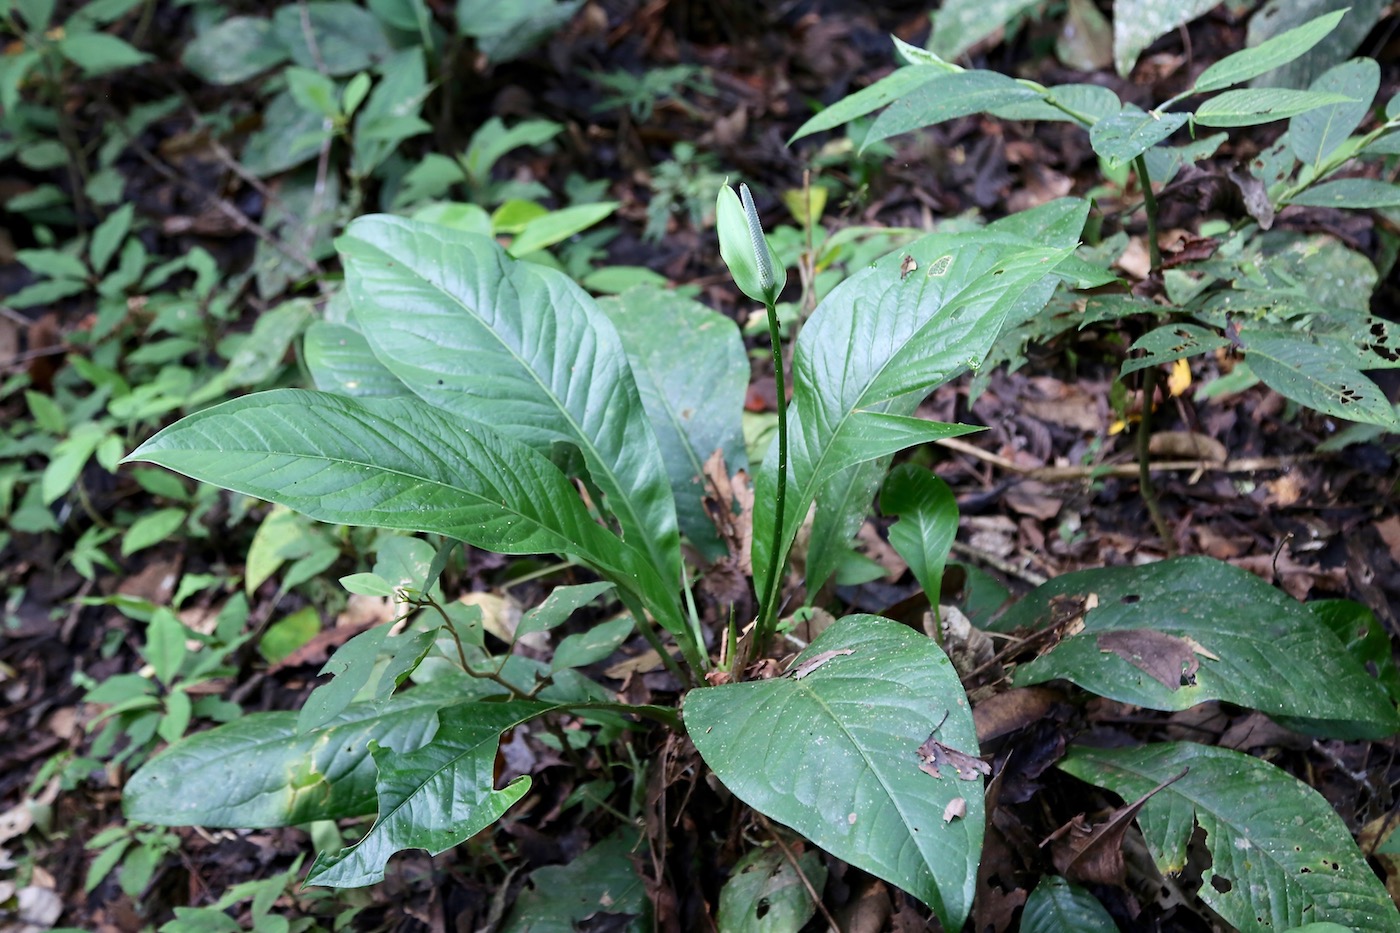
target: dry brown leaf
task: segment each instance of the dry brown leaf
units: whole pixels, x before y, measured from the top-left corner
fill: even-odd
[[[1115,654],[1173,691],[1181,687],[1195,684],[1195,673],[1199,668],[1198,651],[1199,645],[1192,640],[1149,629],[1134,629],[1098,633],[1096,641],[1100,651]]]
[[[1163,782],[1133,803],[1114,810],[1105,822],[1092,827],[1081,813],[1050,835],[1041,845],[1052,844],[1052,861],[1061,875],[1073,882],[1124,886],[1123,836],[1141,809],[1156,793],[1185,776],[1189,769],[1184,769],[1181,773]]]
[[[940,769],[945,766],[953,769],[957,777],[965,781],[974,781],[981,775],[990,774],[991,767],[981,759],[950,747],[935,739],[936,729],[918,749],[919,769],[935,778],[942,778]]]
[[[1064,697],[1057,691],[1046,687],[1035,686],[1012,689],[992,696],[974,706],[973,717],[977,732],[979,744],[983,744],[1027,726],[1047,716]]]
[[[955,819],[965,818],[967,811],[967,801],[961,797],[956,797],[949,801],[943,813],[943,823],[949,823]]]
[[[1225,462],[1229,454],[1223,444],[1217,440],[1200,433],[1187,431],[1161,431],[1153,433],[1149,440],[1149,453],[1154,457],[1174,459],[1198,459],[1218,463]]]

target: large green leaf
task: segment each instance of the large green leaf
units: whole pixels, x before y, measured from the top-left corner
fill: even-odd
[[[1352,421],[1375,424],[1394,430],[1400,426],[1384,392],[1359,370],[1359,360],[1334,342],[1311,342],[1306,334],[1271,331],[1244,331],[1240,336],[1246,351],[1246,361],[1257,376],[1281,395],[1328,415]]]
[[[640,285],[615,298],[599,302],[618,330],[669,475],[681,531],[709,559],[724,555],[724,547],[703,504],[705,461],[719,449],[730,472],[748,468],[740,421],[750,370],[738,329],[730,319],[673,292]]]
[[[1328,68],[1353,54],[1376,25],[1387,7],[1386,0],[1266,0],[1249,19],[1246,41],[1247,45],[1255,46],[1272,37],[1297,27],[1328,11],[1346,10],[1346,14],[1336,28],[1302,56],[1271,72],[1254,79],[1256,86],[1306,87]]]
[[[756,586],[766,606],[775,598],[778,581],[768,577],[769,558],[775,546],[784,554],[814,500],[819,526],[811,536],[819,561],[809,555],[808,582],[811,592],[821,583],[869,507],[884,471],[881,459],[901,448],[968,430],[927,421],[920,429],[910,416],[931,390],[982,361],[1008,313],[1023,300],[1047,301],[1054,284],[1049,275],[1075,244],[1088,206],[1085,202],[1068,199],[1054,202],[970,234],[933,234],[860,270],[831,292],[801,332],[793,359],[793,400],[789,422],[790,454],[785,522],[775,542],[772,531],[777,483],[776,455],[766,455],[755,479],[753,562]]]
[[[1313,721],[1322,730],[1335,723],[1372,738],[1387,737],[1400,728],[1400,718],[1384,689],[1307,607],[1246,571],[1206,557],[1186,557],[1138,567],[1106,568],[1067,574],[1041,586],[997,620],[997,629],[1037,628],[1047,624],[1066,600],[1098,601],[1083,616],[1083,631],[1065,637],[1052,650],[1016,671],[1017,686],[1064,678],[1102,696],[1154,709],[1181,710],[1209,700],[1222,700],[1268,713]],[[1199,664],[1192,684],[1179,684],[1183,662]]]
[[[928,47],[935,53],[948,60],[956,59],[972,46],[1008,24],[1027,9],[1035,5],[1038,0],[945,0],[933,14],[933,28]]]
[[[1276,88],[1249,88],[1226,91],[1202,104],[1194,114],[1194,121],[1202,126],[1227,127],[1255,125],[1293,117],[1319,108],[1357,103],[1353,98],[1333,92]]]
[[[323,727],[308,733],[299,733],[294,712],[254,713],[180,741],[141,767],[128,781],[123,791],[123,812],[129,820],[153,824],[251,828],[288,826],[320,820],[360,816],[375,812],[375,768],[369,756],[369,742],[406,754],[422,746],[437,729],[436,710],[471,699],[480,684],[479,697],[502,690],[486,681],[454,679],[415,688],[382,705],[356,703]]]
[[[559,271],[510,258],[491,238],[384,215],[357,218],[338,241],[357,321],[378,358],[414,392],[438,407],[468,416],[548,454],[559,443],[578,448],[629,542],[650,556],[664,579],[679,585],[680,558],[675,511],[665,468],[617,332],[590,296]]]
[[[1113,0],[1114,58],[1118,73],[1126,77],[1136,62],[1139,54],[1159,38],[1201,15],[1218,5],[1218,0],[1185,0],[1181,2],[1165,3],[1160,0]]]
[[[308,874],[307,883],[338,887],[359,887],[383,881],[385,864],[393,854],[409,848],[426,849],[433,856],[460,843],[493,823],[529,789],[531,778],[521,775],[501,790],[494,789],[494,764],[501,733],[550,709],[549,704],[518,700],[459,704],[440,711],[438,729],[428,743],[407,754],[374,745],[371,750],[377,771],[378,818],[362,840],[335,853],[321,852]]]
[[[353,397],[376,396],[385,397],[409,395],[408,390],[376,357],[362,334],[348,325],[318,321],[308,327],[303,339],[303,350],[307,367],[317,388],[325,391]]]
[[[1126,163],[1167,138],[1186,122],[1188,115],[1176,113],[1145,112],[1134,106],[1126,106],[1123,110],[1097,121],[1090,129],[1090,142],[1096,153],[1113,163]]]
[[[864,145],[917,129],[1014,103],[1041,99],[1040,93],[1007,76],[991,71],[977,70],[946,73],[929,82],[917,84],[893,101],[876,119],[864,141]]]
[[[931,736],[950,750],[976,755],[976,734],[968,705],[950,661],[933,641],[889,620],[859,614],[839,620],[812,642],[788,675],[768,680],[694,689],[685,698],[686,729],[706,763],[738,798],[766,815],[798,831],[834,855],[908,891],[935,909],[945,929],[960,929],[972,902],[984,824],[981,782],[960,780],[952,765],[942,765],[939,778],[921,769],[920,748]]]
[[[1295,205],[1359,209],[1388,207],[1400,207],[1400,185],[1370,178],[1348,178],[1324,182],[1309,188],[1292,199],[1290,203]]]
[[[898,69],[880,80],[847,96],[819,112],[805,122],[789,140],[789,144],[805,136],[834,128],[886,106],[922,86],[947,74],[959,71],[955,66],[913,65]]]
[[[1309,90],[1339,93],[1354,99],[1354,104],[1336,104],[1310,111],[1293,118],[1290,122],[1287,135],[1289,145],[1295,155],[1306,165],[1315,167],[1349,137],[1365,117],[1379,88],[1380,68],[1375,59],[1357,58],[1331,68],[1310,85]]]
[[[1048,876],[1043,878],[1026,900],[1020,930],[1024,933],[1118,933],[1118,927],[1106,910],[1092,894],[1058,876]]]
[[[1203,93],[1226,88],[1252,79],[1291,62],[1309,50],[1335,29],[1346,11],[1339,10],[1318,17],[1304,24],[1272,37],[1255,46],[1226,56],[1205,69],[1196,80],[1192,93]]]
[[[1177,874],[1186,867],[1187,845],[1197,824],[1203,830],[1212,861],[1203,873],[1199,896],[1227,922],[1242,931],[1280,931],[1311,922],[1331,921],[1353,930],[1380,933],[1400,930],[1400,915],[1333,808],[1319,793],[1272,765],[1235,751],[1176,741],[1134,749],[1073,748],[1058,766],[1078,778],[1108,788],[1126,800],[1135,800],[1186,769],[1187,774],[1153,795],[1137,818],[1158,867],[1165,873]]]
[[[685,631],[677,610],[668,616],[675,595],[644,556],[596,523],[565,476],[541,454],[486,427],[439,410],[415,398],[359,399],[289,389],[249,395],[191,415],[146,441],[126,459],[153,462],[201,480],[284,505],[321,521],[444,534],[502,554],[573,553],[622,586],[644,597],[670,631]]]

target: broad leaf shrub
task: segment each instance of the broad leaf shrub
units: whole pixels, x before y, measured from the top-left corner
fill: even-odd
[[[802,330],[792,354],[792,402],[755,475],[751,554],[758,617],[746,636],[704,632],[689,599],[687,553],[743,559],[707,520],[699,472],[718,450],[729,476],[747,468],[739,420],[748,365],[733,322],[681,297],[642,287],[600,304],[557,270],[513,258],[489,237],[389,215],[358,218],[338,241],[350,310],[343,321],[312,326],[306,355],[319,391],[261,392],[193,414],[154,436],[129,456],[329,521],[444,536],[441,549],[417,539],[343,582],[350,590],[400,599],[407,625],[367,630],[338,649],[302,713],[259,713],[179,741],[132,776],[124,795],[127,817],[153,823],[253,827],[378,815],[356,845],[319,853],[307,882],[351,887],[380,881],[390,857],[406,848],[442,852],[488,827],[531,790],[528,775],[496,788],[493,765],[502,732],[564,712],[615,738],[644,720],[687,733],[721,782],[745,803],[928,904],[948,930],[961,928],[975,896],[984,825],[983,774],[970,702],[941,644],[889,619],[857,614],[834,621],[780,676],[745,681],[746,665],[776,633],[795,536],[809,513],[815,526],[805,565],[809,593],[828,579],[876,495],[900,523],[891,539],[931,589],[942,572],[957,513],[945,486],[907,465],[885,481],[890,458],[905,447],[972,430],[913,417],[924,396],[985,358],[1005,324],[1041,309],[1065,279],[1089,206],[1064,198],[966,234],[930,234],[854,273],[827,296]],[[1172,710],[1214,697],[1261,710],[1317,735],[1382,737],[1400,728],[1387,654],[1378,680],[1362,664],[1375,659],[1374,621],[1351,603],[1314,612],[1224,564],[1197,559],[1065,577],[1032,594],[998,624],[1023,628],[1064,626],[1064,599],[1079,600],[1079,627],[1015,676],[1025,684],[1056,677],[1148,708]],[[1200,894],[1241,928],[1281,929],[1314,919],[1370,930],[1400,929],[1394,908],[1337,817],[1317,794],[1272,764],[1182,742],[1114,753],[1076,747],[1062,768],[1130,798],[1188,766],[1194,769],[1141,811],[1145,836],[1162,871],[1177,871],[1194,819],[1230,894]],[[555,644],[550,662],[487,650],[481,607],[443,600],[435,587],[454,541],[505,554],[560,553],[595,572],[600,582],[560,588],[519,621],[512,638],[539,638],[602,598],[623,611]],[[608,656],[637,630],[686,689],[681,707],[626,705],[579,670]],[[720,193],[720,237],[738,278],[775,319],[776,275],[750,197]],[[747,917],[756,894],[749,872],[737,871],[720,904],[725,917]],[[1049,883],[1036,908],[1092,911],[1088,893]],[[806,917],[815,906],[786,885],[783,916]],[[1330,867],[1300,878],[1306,862],[1279,849],[1283,843]],[[1267,818],[1237,802],[1273,804]],[[734,519],[735,502],[720,502],[717,515]]]
[[[1077,327],[1132,317],[1144,318],[1149,328],[1130,348],[1123,375],[1232,347],[1244,355],[1226,385],[1236,390],[1261,381],[1282,396],[1326,415],[1390,431],[1400,427],[1395,411],[1379,387],[1362,371],[1400,367],[1394,325],[1369,313],[1369,297],[1377,285],[1377,272],[1367,258],[1326,237],[1271,230],[1278,214],[1289,207],[1392,208],[1400,204],[1400,185],[1355,174],[1366,162],[1400,153],[1400,99],[1392,99],[1372,127],[1361,132],[1379,88],[1380,68],[1373,59],[1358,58],[1333,65],[1305,88],[1238,86],[1277,72],[1328,40],[1348,14],[1340,10],[1317,17],[1208,66],[1188,89],[1148,111],[1122,101],[1107,88],[1087,84],[1043,85],[985,70],[967,69],[896,40],[904,67],[815,115],[796,132],[794,140],[876,112],[865,145],[962,116],[983,112],[1006,119],[1060,121],[1079,125],[1108,172],[1133,170],[1147,222],[1153,279],[1130,295],[1099,289],[1117,278],[1107,267],[1129,243],[1124,233],[1081,254],[1080,280],[1051,300],[1047,314],[1029,310],[1009,321],[977,384],[999,363],[1020,364],[1025,344]],[[1251,216],[1238,223],[1209,222],[1166,263],[1158,253],[1154,184],[1166,185],[1185,167],[1213,155],[1228,135],[1212,131],[1285,121],[1288,130],[1233,179]],[[1189,130],[1193,138],[1173,146],[1168,141]]]

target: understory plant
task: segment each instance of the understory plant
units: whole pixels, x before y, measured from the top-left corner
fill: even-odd
[[[402,624],[372,627],[339,648],[301,712],[257,713],[179,741],[132,776],[124,795],[127,818],[152,823],[264,828],[378,814],[358,843],[320,851],[306,879],[311,885],[358,886],[379,882],[393,853],[414,847],[440,853],[489,827],[531,790],[528,774],[495,786],[501,734],[535,726],[559,748],[618,739],[654,724],[686,735],[726,788],[758,811],[925,902],[948,930],[960,929],[973,904],[986,818],[977,732],[960,676],[937,640],[891,620],[861,613],[834,620],[782,672],[769,661],[789,598],[820,592],[876,497],[897,520],[890,535],[935,604],[957,512],[940,479],[907,464],[885,478],[894,453],[974,429],[919,419],[916,407],[934,388],[981,363],[1006,321],[1042,307],[1059,285],[1088,215],[1087,202],[1064,198],[968,233],[928,235],[854,273],[826,297],[802,329],[791,359],[791,396],[772,447],[754,468],[746,462],[739,421],[749,369],[735,324],[695,302],[649,287],[597,302],[558,270],[513,258],[490,237],[381,214],[357,219],[337,242],[345,272],[343,319],[312,324],[304,355],[320,392],[284,389],[253,394],[189,416],[151,438],[130,456],[328,521],[439,535],[440,547],[414,537],[382,550],[374,568],[343,580],[351,591],[397,600]],[[1033,592],[997,625],[1054,633],[1053,647],[1013,673],[1017,687],[1059,678],[1120,701],[1170,711],[1217,699],[1264,711],[1307,733],[1374,738],[1396,731],[1395,678],[1382,631],[1355,603],[1303,606],[1240,570],[1201,558],[1069,576]],[[1137,814],[1161,871],[1180,872],[1193,825],[1200,824],[1222,885],[1202,884],[1199,897],[1241,928],[1286,929],[1316,919],[1369,930],[1400,929],[1400,920],[1340,820],[1320,796],[1279,768],[1237,753],[1184,742],[1131,750],[1073,749],[1061,768],[1130,798],[1158,788]],[[561,554],[597,579],[559,588],[505,632],[484,618],[480,604],[446,599],[437,582],[458,541],[506,555]],[[723,253],[743,292],[764,304],[772,327],[782,279],[749,197],[724,188],[717,203]],[[680,706],[624,703],[590,674],[636,632],[644,638],[683,694]],[[723,564],[753,577],[757,614],[707,628],[690,597],[693,579]],[[790,877],[779,900],[744,864],[724,890],[722,917],[764,917],[778,900],[796,930],[817,907]],[[618,857],[605,869],[632,878],[625,834],[603,844]],[[557,641],[549,634],[589,605],[596,621]],[[1043,899],[1090,897],[1066,882],[1036,895]],[[794,544],[805,526],[801,579],[792,576]],[[771,882],[789,868],[754,852]],[[782,399],[784,366],[778,343],[771,347]],[[641,915],[646,904],[629,900],[613,909]],[[804,856],[809,881],[823,869]]]

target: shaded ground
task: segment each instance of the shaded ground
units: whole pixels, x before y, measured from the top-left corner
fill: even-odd
[[[919,44],[928,18],[916,4],[795,3],[760,12],[737,2],[593,3],[541,51],[490,70],[463,69],[429,146],[456,151],[487,117],[547,116],[569,127],[553,155],[514,152],[496,174],[541,182],[558,193],[571,175],[607,180],[609,195],[622,201],[608,262],[651,267],[676,283],[700,285],[702,300],[742,319],[747,313],[718,259],[713,235],[678,209],[659,244],[642,239],[654,186],[681,143],[697,147],[690,163],[742,177],[755,187],[765,217],[784,216],[778,193],[802,188],[804,169],[817,163],[834,189],[824,223],[922,226],[972,210],[991,218],[1098,185],[1097,162],[1083,134],[1069,127],[968,118],[894,141],[893,153],[867,162],[846,153],[839,133],[783,144],[810,113],[809,101],[832,102],[892,68],[887,32]],[[1294,414],[1262,388],[1198,404],[1188,394],[1162,399],[1153,428],[1164,433],[1158,459],[1190,459],[1164,432],[1197,432],[1220,446],[1216,468],[1162,470],[1153,476],[1174,540],[1165,544],[1152,532],[1133,468],[1094,470],[1134,462],[1131,434],[1113,433],[1108,391],[1125,345],[1111,329],[1089,329],[1033,350],[1020,372],[994,374],[986,392],[970,403],[966,381],[939,391],[925,406],[931,416],[988,425],[964,446],[925,454],[957,493],[963,518],[958,558],[1002,576],[1016,591],[1074,569],[1148,561],[1174,551],[1228,559],[1303,599],[1348,597],[1369,605],[1395,634],[1400,601],[1400,519],[1392,496],[1397,468],[1389,447],[1369,443],[1324,456],[1315,449],[1336,427],[1313,413]],[[88,465],[83,503],[59,502],[58,533],[16,535],[0,557],[11,603],[0,645],[0,810],[34,796],[46,806],[30,833],[0,830],[0,852],[61,898],[64,924],[92,930],[130,930],[168,919],[175,906],[206,903],[235,884],[285,871],[309,847],[302,831],[176,831],[141,897],[124,894],[111,876],[84,893],[93,836],[120,823],[119,790],[127,769],[96,755],[78,783],[62,790],[40,770],[58,754],[91,755],[97,706],[82,703],[75,673],[99,681],[141,669],[142,628],[111,608],[81,606],[78,597],[126,593],[166,602],[180,573],[227,574],[241,566],[256,523],[198,541],[182,538],[127,559],[107,547],[116,569],[86,580],[66,558],[96,515],[150,507],[150,495],[128,477]],[[989,750],[1018,753],[1001,791],[1012,824],[987,860],[1007,876],[979,919],[1000,926],[1048,858],[1037,845],[1070,815],[1113,807],[1102,793],[1048,769],[1068,738],[1091,729],[1108,743],[1179,736],[1250,751],[1284,767],[1321,791],[1356,832],[1394,810],[1395,744],[1314,742],[1235,709],[1211,705],[1175,715],[1151,714],[1099,700],[1082,707],[1048,694]],[[280,910],[329,918],[351,909],[354,929],[484,929],[537,866],[570,861],[615,825],[605,814],[583,818],[559,806],[576,788],[577,773],[531,735],[506,747],[506,769],[536,774],[536,793],[495,839],[480,839],[440,858],[400,857],[384,886],[362,892],[285,899]],[[648,863],[663,929],[699,929],[746,837],[768,839],[775,831],[706,783],[690,746],[656,735],[642,739],[639,755],[667,763],[645,790],[648,835],[668,839],[664,864]],[[121,161],[129,197],[156,226],[150,247],[172,257],[198,242],[231,269],[250,263],[257,237],[236,219],[260,220],[267,202],[216,150],[170,144],[193,126],[190,109],[153,125]],[[1131,80],[1068,71],[1038,50],[1055,23],[1035,24],[977,61],[1047,83],[1094,80],[1143,105],[1180,91],[1203,65],[1242,45],[1243,26],[1220,10],[1152,48]],[[206,689],[252,710],[297,708],[327,652],[357,629],[353,618],[277,666],[245,647]],[[167,59],[66,93],[79,128],[90,133],[112,114],[175,86],[190,95],[191,108],[214,107],[225,92],[199,86]],[[924,930],[927,913],[869,876],[830,859],[826,906],[848,930]],[[707,85],[658,102],[646,120],[597,104],[603,93],[589,72],[642,72],[681,63],[702,66]],[[74,301],[8,321],[18,353],[39,390],[68,357],[44,351],[91,324],[91,308]],[[1094,889],[1125,928],[1211,930],[1210,922],[1171,896]],[[849,608],[918,617],[904,601],[916,589],[872,526],[870,556],[892,561],[890,578],[835,592]],[[1240,211],[1200,179],[1162,193],[1166,229]],[[1374,256],[1382,245],[1368,217],[1283,216],[1281,224],[1333,231]],[[249,623],[257,626],[309,603],[307,593],[283,594],[272,580],[253,594]],[[492,590],[507,574],[502,559],[474,553],[453,582],[460,590]],[[27,283],[6,251],[33,245],[17,223],[0,250],[0,291]],[[1205,164],[1219,174],[1269,141],[1266,127]],[[189,12],[157,3],[158,35],[189,37]],[[626,684],[631,699],[672,696],[675,685],[658,674]],[[749,408],[772,409],[772,375],[758,362]],[[9,164],[0,184],[17,191],[47,179]],[[27,417],[22,396],[0,402],[0,421]],[[1393,271],[1376,302],[1384,315],[1397,286]],[[1388,65],[1380,99],[1395,91],[1397,72]],[[252,299],[236,328],[248,326],[259,307]],[[216,592],[188,612],[216,609]]]

